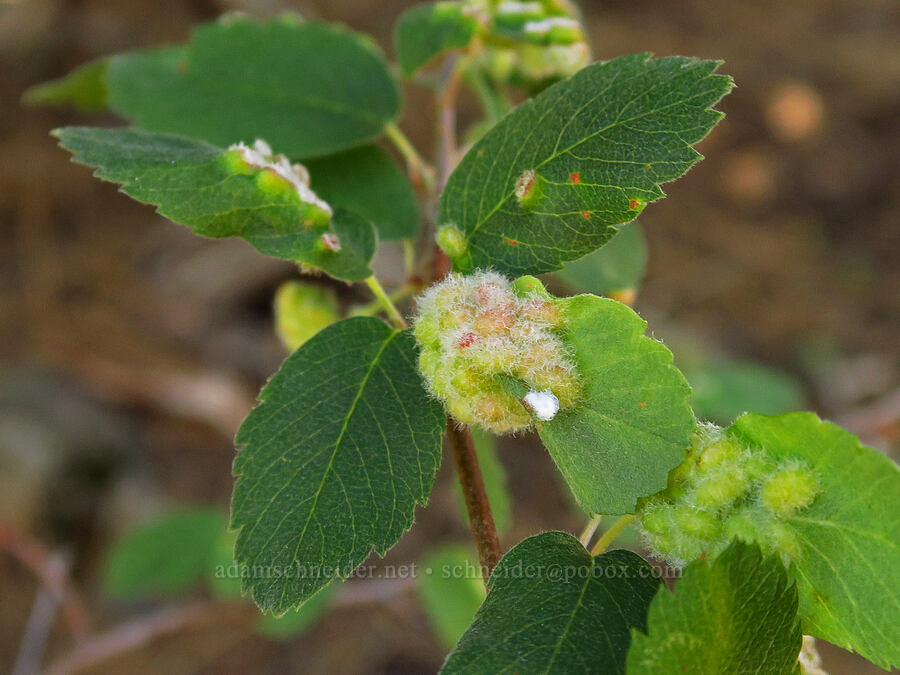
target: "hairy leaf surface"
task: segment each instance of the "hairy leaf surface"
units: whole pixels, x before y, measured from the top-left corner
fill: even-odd
[[[798,655],[802,639],[797,612],[797,593],[779,559],[775,557],[764,559],[758,547],[736,542],[723,552],[712,565],[702,560],[690,565],[676,585],[674,594],[662,588],[650,606],[647,634],[634,630],[627,661],[627,675],[655,675],[659,673],[702,673],[706,675],[762,674],[775,673],[782,674],[799,673]]]
[[[811,505],[788,518],[787,522],[799,539],[801,554],[790,566],[789,575],[797,584],[804,632],[857,652],[885,669],[900,663],[900,519],[900,471],[895,463],[878,452],[861,444],[855,436],[835,425],[821,420],[813,413],[791,413],[775,417],[752,414],[743,416],[729,429],[729,433],[747,445],[764,449],[772,457],[780,460],[801,459],[818,475],[822,490]]]
[[[241,236],[265,255],[302,262],[322,269],[332,276],[347,281],[361,280],[371,275],[368,264],[374,253],[376,242],[373,226],[352,212],[337,210],[328,225],[309,225],[308,208],[288,182],[260,186],[258,174],[235,172],[227,163],[224,150],[206,143],[177,136],[133,129],[70,127],[54,131],[63,147],[72,152],[76,161],[96,168],[95,176],[121,185],[121,191],[139,201],[156,206],[159,213],[175,222],[188,226],[199,235],[215,238]],[[323,245],[323,235],[334,235],[340,243],[340,250],[333,250]]]
[[[472,623],[444,664],[441,673],[557,673],[571,675],[582,673],[624,673],[631,628],[645,629],[647,609],[661,582],[653,569],[637,555],[628,551],[616,550],[593,558],[575,538],[562,532],[547,532],[526,539],[507,552],[490,576],[488,595]]]
[[[695,423],[690,406],[690,389],[681,373],[672,365],[672,354],[664,345],[644,335],[646,323],[629,307],[612,300],[589,295],[581,295],[556,301],[566,317],[566,340],[571,346],[582,388],[581,401],[574,409],[560,411],[552,421],[540,423],[538,429],[540,436],[582,507],[590,513],[617,514],[634,512],[637,499],[654,494],[666,486],[669,471],[683,461]]]
[[[647,203],[664,197],[660,184],[679,178],[702,157],[691,146],[706,135],[722,115],[710,108],[733,86],[729,77],[714,74],[718,62],[671,57],[654,60],[648,54],[637,54],[591,65],[519,106],[492,129],[467,154],[451,176],[440,200],[439,224],[455,224],[464,234],[467,249],[453,259],[455,267],[462,272],[489,266],[510,276],[549,272],[600,247],[615,234],[620,225],[634,219]]]
[[[235,440],[240,449],[233,467],[237,478],[232,507],[232,527],[240,528],[235,559],[249,568],[244,584],[262,609],[279,613],[302,604],[334,578],[346,578],[373,550],[383,555],[412,524],[415,505],[427,502],[440,458],[440,438],[445,424],[441,407],[426,394],[417,370],[414,339],[408,331],[396,331],[380,320],[363,317],[344,320],[323,330],[288,358],[260,395],[260,405],[247,417]]]

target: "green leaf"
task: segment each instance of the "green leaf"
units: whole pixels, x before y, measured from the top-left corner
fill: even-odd
[[[441,645],[448,649],[454,646],[472,622],[473,617],[485,598],[485,589],[479,564],[468,546],[447,545],[429,554],[422,562],[423,573],[417,577],[420,600],[432,627]]]
[[[249,143],[260,137],[288,156],[297,159],[328,154],[358,145],[377,137],[399,112],[400,94],[383,57],[372,41],[341,26],[303,21],[289,16],[263,24],[243,17],[196,27],[188,45],[125,54],[111,58],[108,81],[111,107],[145,129],[177,133],[225,146],[241,141]]]
[[[132,598],[170,596],[189,590],[206,577],[214,554],[217,539],[225,526],[224,518],[218,510],[198,507],[174,511],[126,534],[110,550],[105,571],[104,586],[109,595],[120,598]]]
[[[412,524],[415,505],[426,503],[440,459],[440,438],[445,424],[441,406],[426,394],[417,370],[414,337],[407,331],[397,331],[375,318],[361,317],[344,320],[323,330],[288,358],[260,395],[261,404],[247,417],[235,440],[240,448],[233,467],[237,479],[232,506],[232,527],[240,528],[235,557],[250,570],[244,584],[262,609],[278,613],[300,606],[334,578],[345,578],[374,550],[382,556]]]
[[[395,26],[394,41],[396,57],[406,77],[412,76],[416,71],[438,55],[450,49],[467,47],[478,30],[479,25],[475,17],[466,13],[459,2],[433,2],[414,6],[400,15]]]
[[[855,436],[811,413],[793,413],[774,417],[751,414],[740,417],[728,432],[748,446],[761,448],[777,460],[800,459],[817,473],[822,490],[810,506],[786,519],[800,541],[801,553],[789,568],[789,575],[797,584],[804,632],[857,652],[883,668],[900,664],[900,519],[900,472],[895,463],[875,450],[862,445]]]
[[[303,632],[314,625],[327,609],[338,588],[336,582],[327,586],[298,609],[289,610],[281,616],[274,616],[269,614],[261,615],[255,629],[256,633],[273,640],[287,640]]]
[[[793,411],[804,407],[805,399],[801,385],[796,379],[785,373],[759,364],[747,362],[716,362],[691,370],[684,371],[694,390],[693,406],[697,417],[726,425],[744,412],[753,411],[761,414],[772,415]]]
[[[331,204],[355,211],[373,223],[381,240],[396,240],[412,238],[416,234],[419,224],[419,214],[415,193],[404,171],[399,168],[397,163],[376,146],[370,145],[319,159],[306,162],[311,178],[311,186],[319,196]]]
[[[53,131],[62,146],[73,153],[75,161],[97,168],[95,175],[105,180],[121,184],[121,191],[139,201],[156,206],[159,213],[175,222],[188,226],[197,234],[214,238],[240,236],[266,255],[305,263],[322,269],[333,277],[348,281],[359,281],[371,275],[368,264],[374,253],[376,242],[373,226],[354,213],[338,209],[329,223],[327,213],[303,200],[289,183],[267,170],[262,171],[233,165],[235,151],[226,151],[208,144],[174,135],[120,128],[112,129],[69,127]],[[323,245],[323,235],[336,236],[342,246],[338,252]]]
[[[28,104],[46,104],[53,105],[70,104],[83,112],[97,112],[107,109],[109,93],[107,83],[107,78],[109,63],[108,59],[99,59],[80,66],[64,77],[29,88],[23,95],[23,101]]]
[[[666,486],[668,473],[684,459],[695,423],[690,406],[690,389],[680,372],[672,364],[672,354],[660,343],[644,335],[646,323],[629,307],[612,300],[589,295],[581,295],[556,301],[567,320],[565,340],[571,345],[582,388],[582,401],[575,409],[560,411],[552,421],[540,423],[539,434],[582,507],[590,513],[614,514],[633,513],[638,499],[658,492]]]
[[[511,276],[549,272],[602,246],[625,223],[635,219],[645,204],[665,196],[659,185],[682,176],[701,156],[690,146],[703,138],[723,115],[710,109],[733,86],[729,77],[713,74],[718,62],[672,57],[654,60],[646,54],[638,54],[588,66],[572,77],[555,84],[511,112],[468,152],[451,176],[440,200],[439,224],[454,224],[463,232],[468,249],[454,257],[454,265],[461,273],[486,266]]]
[[[661,582],[654,570],[636,554],[619,549],[593,558],[575,538],[562,532],[548,532],[525,539],[504,556],[491,575],[488,594],[473,622],[445,663],[441,673],[562,673],[569,675],[580,673],[624,673],[631,628],[646,628],[646,612]]]
[[[645,273],[647,258],[647,246],[640,223],[634,223],[623,227],[600,249],[577,260],[567,263],[556,275],[567,284],[578,290],[599,295],[608,295],[614,292],[638,287]]]
[[[651,604],[647,622],[649,630],[647,635],[634,630],[627,661],[627,675],[669,673],[702,673],[706,675],[731,675],[739,673],[799,673],[798,655],[802,638],[797,612],[797,591],[789,582],[784,567],[776,557],[764,559],[758,547],[736,542],[723,552],[712,565],[702,560],[690,565],[676,585],[674,594],[662,588]]]

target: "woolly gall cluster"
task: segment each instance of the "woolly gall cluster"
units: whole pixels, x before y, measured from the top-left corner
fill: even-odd
[[[800,461],[791,460],[776,464],[764,451],[744,447],[712,424],[698,428],[686,461],[671,473],[667,490],[643,501],[639,510],[645,540],[654,551],[675,566],[682,566],[704,555],[717,555],[735,538],[758,543],[764,551],[779,554],[786,564],[800,556],[799,541],[786,520],[813,503],[821,489],[815,473]]]
[[[546,421],[552,419],[558,410],[571,407],[576,403],[580,389],[568,348],[560,336],[565,321],[561,312],[539,284],[526,288],[513,287],[501,274],[478,272],[470,276],[451,275],[419,297],[414,332],[421,347],[419,367],[432,393],[444,403],[450,413],[460,422],[479,425],[497,433],[507,433],[529,428],[535,419]],[[523,390],[518,394],[513,390],[518,386]]]

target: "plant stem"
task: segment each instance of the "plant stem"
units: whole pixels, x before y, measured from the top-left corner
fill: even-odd
[[[426,163],[414,146],[395,123],[389,123],[385,129],[386,134],[404,158],[411,178],[420,188],[429,193],[433,191],[435,182],[434,169]]]
[[[629,524],[635,520],[636,516],[633,514],[629,514],[623,516],[616,521],[611,528],[605,532],[603,536],[599,539],[591,550],[591,555],[596,556],[604,552],[612,542]]]
[[[478,552],[483,575],[486,582],[502,555],[498,537],[472,438],[467,428],[459,427],[455,421],[447,416],[447,436],[454,458],[456,467],[468,513],[472,533]]]
[[[451,172],[455,168],[457,148],[456,133],[456,102],[465,68],[465,60],[458,55],[454,55],[447,60],[442,79],[442,86],[438,89],[437,98],[438,128],[438,182],[437,187],[439,191],[443,190]]]
[[[434,195],[434,212],[437,213],[439,196],[455,166],[457,149],[456,136],[456,102],[464,70],[464,60],[458,55],[451,55],[445,62],[441,79],[441,85],[437,91],[436,103],[438,123],[438,160],[437,164],[438,176],[437,189]],[[433,281],[441,281],[449,272],[451,266],[449,256],[435,243],[432,276]]]
[[[421,283],[407,282],[398,288],[388,293],[387,296],[392,303],[397,303],[410,297],[421,289]],[[380,300],[376,299],[369,303],[355,306],[350,309],[349,316],[373,316],[385,310],[385,306]]]
[[[603,515],[595,515],[586,525],[579,538],[582,544],[587,549],[595,533],[602,519]]]
[[[394,325],[401,330],[408,328],[408,324],[400,313],[396,306],[388,295],[375,276],[370,276],[364,281],[388,315]]]
[[[411,239],[405,239],[401,241],[404,260],[404,269],[407,279],[412,278],[416,272],[416,247],[415,242]]]

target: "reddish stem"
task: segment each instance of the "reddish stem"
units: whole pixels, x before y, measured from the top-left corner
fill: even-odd
[[[486,582],[502,555],[500,544],[471,434],[467,428],[458,426],[448,415],[447,422],[447,437],[454,456],[455,463],[469,517],[472,534],[475,541],[484,578]]]

